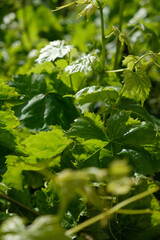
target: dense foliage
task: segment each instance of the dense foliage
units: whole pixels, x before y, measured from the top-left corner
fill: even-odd
[[[160,78],[160,30],[159,26],[160,18],[160,2],[155,0],[138,0],[134,1],[124,0],[78,0],[74,1],[40,0],[9,0],[0,2],[0,144],[0,240],[48,240],[52,239],[101,240],[115,239],[132,240],[156,240],[160,238],[160,204],[159,200],[160,178],[160,100],[159,96]]]

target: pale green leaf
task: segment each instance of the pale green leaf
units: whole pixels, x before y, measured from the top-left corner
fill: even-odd
[[[86,16],[87,17],[87,21],[88,21],[90,17],[97,9],[96,5],[91,3],[87,5],[78,15],[77,19],[80,19],[78,18]]]
[[[45,47],[41,49],[40,54],[38,58],[37,60],[36,58],[36,62],[38,62],[40,64],[47,61],[49,62],[53,61],[53,62],[58,58],[62,58],[70,52],[73,47],[70,45],[65,45],[65,44],[64,40],[59,40],[51,42],[50,43],[50,44]]]
[[[29,156],[26,158],[26,162],[31,163],[39,163],[44,161],[44,164],[47,164],[47,158],[50,162],[52,157],[53,158],[60,154],[66,148],[67,144],[67,138],[63,136],[64,134],[63,132],[60,128],[56,127],[55,127],[51,130],[53,131],[43,132],[38,133],[40,134],[32,135],[30,136],[23,141],[22,144],[24,147],[24,149],[25,153]]]
[[[90,161],[91,158],[92,165],[91,166],[99,165],[98,161],[99,161],[97,156],[97,161],[93,161],[93,157],[96,156],[97,153],[107,145],[108,145],[108,141],[104,141],[97,139],[90,139],[85,141],[79,142],[77,143],[74,148],[72,152],[73,155],[76,160],[76,164],[80,165],[83,164],[84,164],[85,167],[87,167]],[[84,162],[85,160],[85,164]]]
[[[124,78],[124,90],[123,95],[129,98],[133,98],[138,100],[141,101],[142,105],[148,96],[150,91],[151,85],[151,84],[150,80],[148,76],[142,67],[138,67],[136,72],[132,72],[131,70],[125,70],[123,74],[122,75]]]
[[[0,145],[3,145],[1,146],[6,147],[13,150],[14,148],[14,151],[18,143],[18,136],[16,128],[18,127],[20,123],[16,117],[14,116],[14,112],[10,110],[6,110],[8,111],[0,111]]]
[[[128,69],[133,70],[133,68],[137,59],[138,59],[138,57],[131,55],[129,55],[126,57],[125,58],[122,62],[123,66],[127,66],[127,68],[130,68]]]
[[[15,90],[14,88],[9,86],[6,84],[4,83],[6,82],[0,82],[0,105],[4,103],[4,101],[7,102],[11,102],[11,103],[17,99],[18,99],[19,95]]]
[[[40,170],[45,167],[44,166],[29,164],[31,165],[27,164],[26,165],[26,161],[25,157],[21,157],[12,155],[8,155],[6,158],[6,160],[7,170],[3,176],[3,183],[6,184],[7,187],[11,188],[13,187],[18,190],[23,190],[23,181],[24,177],[22,173],[25,170],[29,170],[36,171]]]
[[[84,72],[86,74],[91,71],[92,71],[94,64],[97,60],[96,57],[90,54],[89,54],[87,55],[86,55],[75,61],[74,61],[69,65],[65,68],[65,73],[72,74],[78,72]]]

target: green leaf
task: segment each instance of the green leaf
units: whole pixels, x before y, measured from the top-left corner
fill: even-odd
[[[58,40],[56,41],[50,42],[50,44],[45,47],[41,49],[40,54],[37,60],[35,61],[38,62],[40,64],[47,61],[49,62],[53,61],[53,62],[58,58],[62,58],[70,52],[73,47],[70,45],[65,45],[65,44],[64,40],[60,41],[62,40]]]
[[[7,156],[6,163],[7,167],[7,171],[6,172],[3,176],[3,182],[9,187],[13,187],[19,190],[22,190],[23,181],[24,177],[21,173],[25,170],[30,170],[37,171],[44,168],[48,167],[50,164],[53,166],[58,164],[60,160],[58,157],[58,159],[55,157],[62,153],[62,151],[66,148],[67,144],[67,138],[63,136],[63,132],[60,128],[56,127],[55,127],[51,130],[53,131],[45,132],[41,132],[38,134],[29,136],[21,143],[23,147],[24,151],[24,153],[26,157],[22,157],[11,155]]]
[[[78,72],[84,72],[86,74],[91,71],[92,71],[93,68],[95,63],[97,60],[96,56],[89,54],[87,55],[86,55],[75,61],[74,61],[69,65],[65,68],[65,73],[72,74]]]
[[[2,240],[11,240],[9,239],[18,240],[45,240],[57,239],[60,240],[67,240],[68,238],[66,237],[63,229],[57,221],[55,217],[50,216],[45,215],[47,216],[42,216],[37,218],[32,224],[27,227],[24,224],[24,222],[21,217],[15,216],[4,221],[1,227],[0,231]]]
[[[133,72],[129,70],[125,70],[122,75],[124,78],[124,90],[123,95],[129,98],[134,98],[142,102],[142,106],[147,97],[148,97],[151,86],[151,83],[148,76],[145,71],[143,67],[137,67],[137,71],[135,72]]]
[[[136,127],[132,128],[127,132],[122,136],[124,137],[119,138],[119,141],[128,145],[137,146],[147,145],[154,144],[156,139],[156,130],[153,125],[145,122],[143,122],[138,126],[134,126]]]
[[[9,85],[15,87],[16,90],[22,95],[26,98],[30,98],[32,96],[36,95],[40,93],[45,93],[47,90],[46,79],[46,75],[44,74],[38,74],[32,73],[29,75],[17,75],[13,76],[13,80],[15,80],[11,82],[10,80]]]
[[[123,65],[126,66],[128,67],[126,68],[130,68],[128,69],[132,71],[136,61],[138,58],[138,57],[133,55],[129,55],[126,57],[125,58],[122,62]]]
[[[131,48],[130,43],[128,39],[127,35],[121,32],[120,31],[117,27],[113,26],[112,28],[114,33],[116,37],[121,43],[123,46],[125,44],[127,46],[129,53],[131,50]]]
[[[75,159],[73,163],[79,167],[85,167],[94,166],[99,167],[99,154],[100,150],[104,148],[108,143],[108,138],[105,132],[105,131],[103,123],[100,119],[101,118],[93,113],[91,113],[85,112],[84,117],[78,118],[72,126],[66,133],[67,136],[72,138],[76,138],[77,140],[76,144],[74,146],[71,151],[72,151],[72,157],[76,158]]]
[[[62,128],[66,130],[68,129],[70,125],[78,115],[78,112],[76,108],[73,103],[73,99],[69,98],[64,98],[60,96],[56,93],[50,93],[46,95],[42,94],[40,94],[35,96],[27,102],[25,106],[22,105],[21,114],[19,118],[19,119],[24,126],[30,129],[35,130],[48,130],[50,125],[58,125],[62,126]]]
[[[34,164],[39,163],[44,161],[44,164],[47,164],[47,160],[50,160],[63,152],[62,151],[66,148],[67,144],[67,137],[64,137],[64,133],[63,132],[60,128],[56,127],[52,127],[54,128],[51,131],[47,132],[40,132],[39,134],[33,135],[30,136],[23,141],[22,144],[24,146],[24,150],[25,152],[28,156],[26,159],[26,163],[28,162],[29,164],[34,163]]]
[[[87,21],[88,21],[91,15],[97,10],[97,6],[93,3],[91,3],[87,5],[78,15],[77,19],[78,19],[85,16],[87,17]]]
[[[99,167],[100,163],[99,158],[99,152],[103,149],[108,145],[108,141],[104,141],[96,139],[92,139],[76,143],[72,151],[72,155],[74,156],[75,160],[75,165],[78,167],[90,167],[94,166],[95,167]]]
[[[4,104],[5,103],[9,102],[10,103],[14,103],[15,101],[19,99],[19,95],[15,90],[15,88],[11,87],[6,84],[4,83],[6,82],[0,82],[0,106]]]
[[[50,127],[50,125],[61,125],[64,129],[68,129],[70,125],[74,120],[74,119],[78,117],[78,111],[73,103],[73,99],[69,98],[62,98],[66,94],[71,93],[71,90],[60,80],[56,78],[56,73],[50,74],[46,73],[40,74],[35,74],[33,73],[29,75],[18,75],[14,77],[14,81],[9,83],[15,87],[18,92],[22,94],[22,98],[21,102],[18,106],[14,107],[15,113],[21,122],[22,125],[30,129],[35,130],[48,130]]]
[[[66,133],[67,136],[72,137],[78,137],[83,138],[86,140],[93,139],[97,139],[105,141],[109,140],[108,139],[107,135],[106,135],[103,123],[100,119],[100,116],[97,115],[97,116],[93,113],[88,113],[86,111],[84,117],[81,117],[75,120],[75,121],[72,125],[72,126]]]
[[[130,112],[121,111],[120,112],[113,115],[108,119],[107,124],[107,129],[110,140],[116,139],[117,138],[123,136],[124,133],[128,131],[128,127],[126,126],[126,122],[127,122],[130,116]]]
[[[129,162],[133,168],[134,172],[136,172],[145,175],[149,174],[154,175],[154,173],[160,170],[160,165],[158,161],[154,158],[152,156],[150,153],[142,148],[140,149],[123,149],[119,154],[118,152],[118,157],[122,157],[123,160],[125,158],[129,160]]]
[[[10,110],[6,111],[0,111],[0,145],[2,145],[2,146],[10,149],[15,150],[16,147],[18,143],[17,136],[18,138],[16,129],[19,125],[20,124],[18,120],[14,115],[14,112]]]
[[[55,190],[55,185],[54,187],[53,181],[50,181],[49,183],[45,185],[46,186],[40,189],[42,190],[38,190],[35,192],[36,202],[36,206],[38,207],[40,214],[56,214],[58,211],[59,199]]]
[[[122,97],[117,106],[118,108],[119,109],[129,111],[131,111],[131,117],[136,118],[140,119],[139,120],[152,122],[152,119],[150,115],[144,107],[143,107],[136,101],[135,100]]]
[[[87,87],[82,89],[78,92],[77,92],[75,96],[76,100],[77,103],[78,101],[78,104],[82,105],[86,103],[92,102],[96,102],[106,100],[110,100],[117,99],[119,91],[120,91],[120,87],[112,86],[107,87],[95,86],[90,86],[92,87]]]
[[[110,117],[107,123],[107,129],[109,136],[111,142],[117,142],[122,145],[124,144],[134,146],[138,146],[154,144],[155,142],[156,134],[156,130],[152,124],[144,122],[140,123],[142,122],[130,118],[130,112],[124,111],[120,111],[122,112],[117,113]]]
[[[24,177],[22,173],[25,170],[30,170],[37,171],[42,169],[43,167],[44,169],[44,165],[36,164],[29,164],[24,157],[21,157],[12,155],[8,155],[6,158],[6,160],[7,170],[3,176],[3,183],[7,185],[9,187],[13,188],[13,187],[18,190],[23,191],[23,183]]]

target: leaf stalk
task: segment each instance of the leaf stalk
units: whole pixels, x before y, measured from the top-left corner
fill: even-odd
[[[147,190],[141,193],[131,197],[123,201],[102,213],[94,217],[89,219],[82,223],[81,223],[77,226],[66,231],[65,235],[68,236],[69,236],[76,233],[85,228],[107,217],[107,218],[113,214],[117,212],[122,208],[129,204],[147,196],[156,192],[160,189],[160,187],[155,187],[155,188]]]
[[[106,51],[105,46],[106,42],[104,41],[106,41],[104,31],[104,21],[103,8],[99,0],[97,0],[97,5],[98,3],[100,13],[101,25],[101,32],[102,48],[102,55],[101,64],[101,68],[102,76],[103,76],[105,68],[106,55]]]

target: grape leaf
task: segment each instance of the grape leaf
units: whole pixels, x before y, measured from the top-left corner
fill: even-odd
[[[37,165],[29,165],[25,164],[25,158],[23,157],[16,156],[12,155],[8,155],[6,158],[6,160],[7,170],[3,176],[3,183],[7,185],[7,186],[12,188],[13,187],[18,190],[23,190],[23,181],[24,177],[22,174],[23,171],[26,170],[32,170],[36,171],[41,169],[42,168]]]
[[[142,149],[138,149],[138,148],[136,149],[123,149],[119,154],[118,152],[118,157],[122,157],[122,159],[125,158],[129,160],[132,166],[134,171],[141,174],[145,175],[150,174],[154,175],[154,173],[160,170],[160,165],[158,161],[154,158],[152,156],[149,152],[141,148]]]
[[[141,119],[139,120],[145,121],[143,120],[147,121],[152,122],[152,118],[151,117],[145,108],[141,106],[138,102],[133,99],[130,99],[122,97],[117,106],[119,110],[120,109],[123,110],[125,109],[127,111],[131,111],[131,117]]]
[[[86,74],[91,71],[92,71],[92,69],[94,65],[94,64],[97,60],[98,59],[94,56],[90,54],[83,56],[79,59],[75,61],[74,61],[69,65],[65,68],[65,73],[72,74],[78,72],[84,72]]]
[[[27,97],[29,98],[40,93],[45,93],[47,90],[46,79],[46,75],[44,74],[38,74],[32,73],[29,75],[25,75],[27,74],[21,75],[17,75],[13,76],[13,80],[15,81],[11,81],[10,80],[9,85],[14,87],[17,91],[19,93],[24,96],[23,97],[27,98]]]
[[[112,28],[114,33],[116,37],[121,43],[123,46],[125,44],[127,46],[129,53],[131,50],[131,48],[130,43],[128,39],[127,35],[121,32],[120,31],[117,27],[113,26]]]
[[[82,89],[76,93],[75,98],[76,98],[76,102],[78,102],[78,104],[82,105],[86,103],[92,102],[96,102],[105,100],[110,99],[117,99],[119,90],[120,90],[120,87],[112,86],[107,87],[95,86],[90,86],[92,87],[87,87]]]
[[[107,135],[106,135],[103,123],[100,119],[100,117],[95,115],[94,113],[88,113],[86,112],[84,116],[77,119],[75,121],[72,125],[72,126],[66,133],[67,136],[72,137],[78,137],[86,139],[84,140],[93,139],[97,139],[105,141],[109,140],[108,139]]]
[[[77,142],[74,147],[72,151],[72,155],[73,155],[75,159],[75,163],[77,167],[90,167],[94,166],[95,167],[99,167],[100,164],[99,159],[99,153],[102,149],[108,145],[108,141],[104,141],[96,139],[91,139],[81,142]]]
[[[50,42],[50,44],[45,47],[41,49],[39,57],[36,59],[36,63],[37,62],[40,64],[47,61],[49,62],[53,61],[53,62],[58,58],[62,58],[67,54],[70,52],[73,47],[74,46],[69,45],[65,45],[65,44],[64,40],[60,41],[62,40],[58,40],[56,41]]]
[[[56,93],[50,93],[46,95],[43,94],[39,94],[35,96],[27,102],[24,106],[22,104],[21,114],[19,118],[19,119],[23,125],[33,130],[45,130],[51,128],[48,126],[53,125],[60,125],[66,130],[68,129],[70,125],[78,115],[78,111],[77,110],[73,104],[73,100],[70,98],[64,98],[60,96]]]
[[[22,190],[22,186],[24,177],[21,173],[25,170],[31,170],[36,171],[44,168],[49,166],[49,164],[55,165],[59,163],[60,159],[54,158],[58,155],[61,154],[64,149],[66,148],[67,144],[67,138],[63,136],[63,131],[59,128],[53,127],[52,131],[46,132],[41,132],[38,134],[29,136],[21,143],[23,147],[23,153],[25,157],[11,155],[7,156],[6,162],[7,168],[7,170],[3,176],[3,181],[7,186],[17,188],[15,189]]]
[[[130,68],[128,69],[132,71],[136,61],[138,58],[138,57],[131,55],[129,55],[126,57],[125,58],[122,62],[123,65],[126,66],[128,67],[126,68]]]
[[[7,102],[12,103],[13,103],[17,100],[19,99],[19,95],[15,90],[15,88],[11,87],[6,84],[4,83],[6,82],[0,82],[0,106],[1,106],[5,103]]]
[[[87,16],[85,17],[87,17],[87,21],[88,21],[90,17],[97,9],[96,5],[92,3],[88,4],[78,15],[77,19],[79,19],[81,17]]]
[[[124,90],[123,95],[129,98],[134,98],[142,102],[142,106],[147,97],[148,97],[151,86],[151,84],[150,80],[145,71],[143,67],[137,67],[137,71],[135,72],[130,71],[132,70],[125,70],[122,75],[124,78]]]
[[[47,160],[51,159],[56,156],[60,154],[66,148],[67,144],[67,137],[62,136],[64,135],[63,131],[59,128],[57,127],[53,127],[52,131],[44,132],[40,132],[39,134],[33,135],[30,136],[23,141],[22,144],[24,147],[24,151],[28,156],[25,161],[27,163],[35,163],[33,164],[39,163],[44,160],[45,160],[45,163],[43,164],[47,164]]]
[[[16,128],[18,127],[20,123],[16,117],[14,116],[14,112],[10,110],[6,111],[0,111],[0,145],[2,145],[2,146],[10,149],[15,150],[18,143],[17,136]]]
[[[155,142],[156,134],[156,130],[152,124],[135,120],[129,117],[131,112],[123,111],[120,112],[115,114],[110,117],[107,123],[107,129],[110,140],[111,141],[119,142],[119,144],[125,144],[134,146],[138,146],[154,144]]]
[[[61,125],[64,129],[68,129],[70,125],[78,115],[78,111],[73,103],[73,99],[69,98],[63,98],[63,95],[70,93],[69,89],[61,80],[57,79],[54,73],[52,74],[45,73],[41,74],[35,74],[33,73],[29,75],[18,75],[14,77],[14,81],[9,83],[15,87],[18,92],[22,94],[22,101],[19,105],[14,107],[15,113],[21,122],[22,125],[30,129],[35,130],[45,130],[50,128],[50,125],[57,125],[55,124]]]

